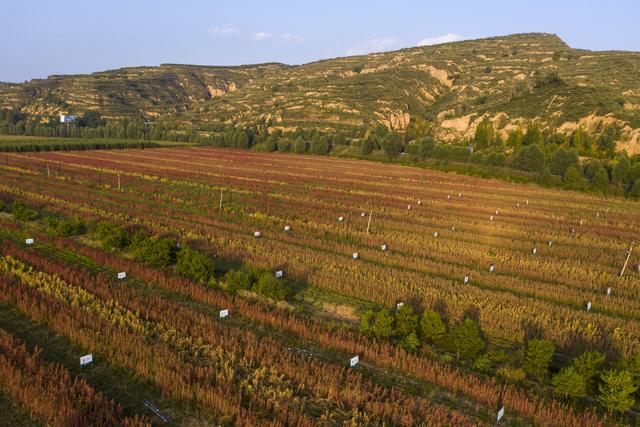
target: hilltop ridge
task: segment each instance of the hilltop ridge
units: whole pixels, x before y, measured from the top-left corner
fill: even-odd
[[[640,52],[590,51],[571,48],[555,34],[524,33],[330,59],[294,66],[277,63],[230,66],[207,66],[167,63],[156,67],[131,67],[83,75],[57,76],[21,83],[0,84],[0,108],[15,108],[36,121],[45,121],[58,114],[82,114],[87,111],[98,111],[106,120],[163,118],[197,130],[213,122],[286,130],[303,127],[329,131],[362,129],[380,124],[401,132],[413,121],[423,119],[433,123],[440,140],[453,140],[470,136],[481,119],[489,118],[501,133],[535,122],[547,129],[569,132],[580,127],[593,131],[606,126],[618,127],[621,146],[632,152],[640,151]]]

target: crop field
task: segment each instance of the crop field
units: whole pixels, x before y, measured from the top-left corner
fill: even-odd
[[[629,250],[640,231],[638,202],[394,165],[321,157],[271,154],[208,148],[169,148],[6,154],[0,163],[0,197],[7,206],[19,201],[41,216],[82,219],[86,229],[71,236],[52,235],[35,216],[0,213],[0,407],[18,419],[26,409],[36,425],[423,425],[495,425],[497,409],[506,408],[502,425],[555,425],[570,426],[632,424],[639,420],[635,411],[614,417],[588,397],[577,403],[554,393],[548,381],[514,377],[515,361],[532,339],[548,340],[556,347],[550,370],[556,372],[586,350],[602,353],[609,367],[640,352],[640,251]],[[478,325],[491,355],[494,372],[479,369],[449,348],[425,341],[416,348],[400,345],[400,338],[373,336],[360,323],[364,312],[398,311],[404,305],[437,312],[450,327],[471,318]],[[152,266],[129,251],[103,248],[93,232],[100,221],[174,240],[183,252],[188,246],[215,258],[215,277],[203,282],[177,274],[174,268]],[[254,290],[230,291],[231,273],[249,267],[283,275],[287,298],[267,298]],[[80,368],[78,357],[92,352],[94,363]],[[51,394],[50,404],[37,401],[43,393]],[[350,358],[358,355],[358,365],[350,368]]]

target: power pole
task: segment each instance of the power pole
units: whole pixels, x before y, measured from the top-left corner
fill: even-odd
[[[630,246],[627,252],[627,256],[624,264],[622,269],[620,273],[620,277],[623,277],[624,273],[631,255],[633,249],[634,243],[635,242],[631,242]]]
[[[372,209],[371,209],[368,220],[366,232],[368,234],[370,229],[370,225],[372,216]]]

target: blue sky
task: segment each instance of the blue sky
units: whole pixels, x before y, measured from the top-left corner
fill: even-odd
[[[2,6],[3,19],[0,28],[0,81],[18,82],[51,74],[84,73],[127,66],[184,63],[214,65],[231,65],[274,61],[296,64],[344,55],[402,48],[430,42],[525,32],[555,32],[572,47],[597,50],[616,49],[640,51],[640,3],[632,1],[523,0],[391,1],[312,1],[215,1],[115,0],[99,1],[6,1]]]

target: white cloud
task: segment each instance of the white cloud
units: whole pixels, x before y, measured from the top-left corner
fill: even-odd
[[[303,42],[303,38],[302,36],[298,34],[284,33],[285,34],[281,34],[280,38],[283,43],[292,43],[299,44]]]
[[[427,46],[440,44],[459,41],[465,40],[465,37],[461,35],[453,33],[449,33],[443,35],[431,37],[426,38],[420,41],[417,45],[420,46]]]
[[[228,23],[220,27],[217,26],[212,28],[208,28],[207,31],[208,33],[221,36],[225,36],[240,35],[241,33],[240,29],[235,26],[233,23]]]
[[[252,37],[253,40],[258,42],[266,40],[272,37],[272,34],[267,32],[256,32]]]
[[[369,40],[365,42],[352,47],[346,50],[346,55],[357,55],[369,53],[374,52],[379,52],[393,49],[398,47],[399,43],[398,39],[395,37],[389,37],[385,38],[374,38]]]

